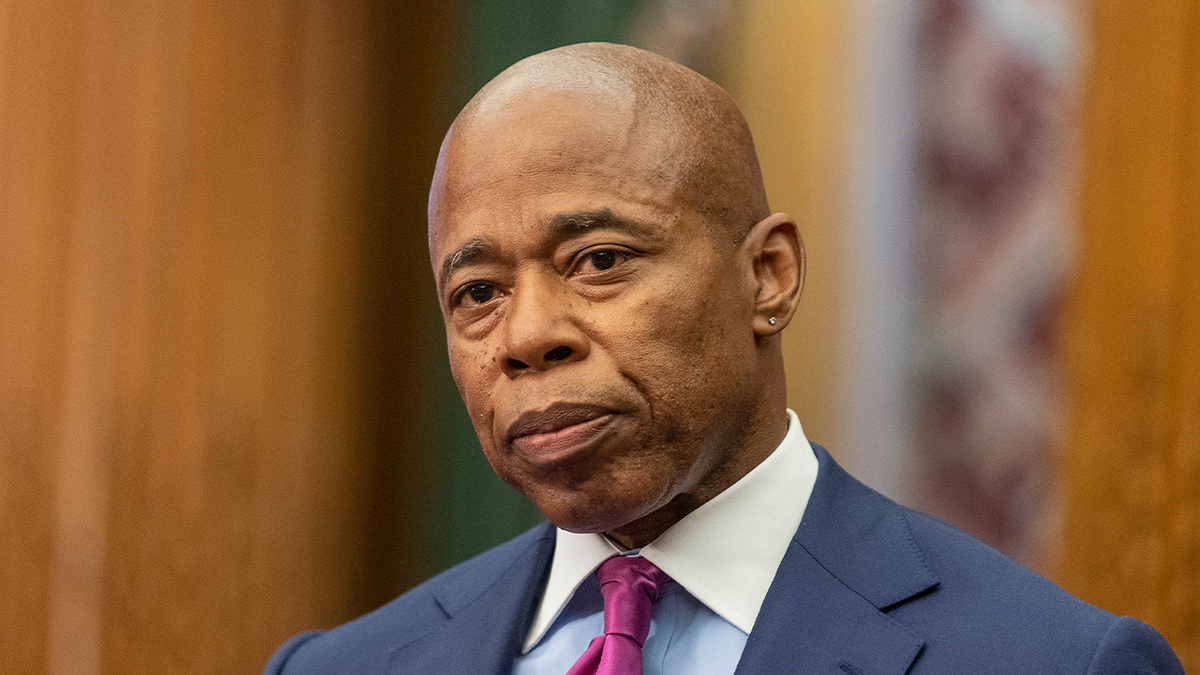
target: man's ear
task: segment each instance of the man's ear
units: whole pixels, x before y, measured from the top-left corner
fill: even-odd
[[[750,257],[757,291],[752,326],[756,335],[766,336],[779,333],[790,321],[798,305],[803,286],[805,271],[805,251],[796,225],[791,217],[783,213],[776,213],[754,225],[743,242],[743,252]]]

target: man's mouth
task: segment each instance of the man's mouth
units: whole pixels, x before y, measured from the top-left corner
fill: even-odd
[[[555,403],[544,410],[527,412],[518,417],[507,429],[507,438],[511,446],[520,454],[529,459],[540,462],[549,462],[564,458],[591,445],[594,441],[603,436],[617,414],[608,408],[587,404]]]

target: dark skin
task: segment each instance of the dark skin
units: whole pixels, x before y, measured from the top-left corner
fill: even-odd
[[[713,119],[745,123],[716,84],[659,57],[625,47],[585,45],[544,54],[517,65],[477,97],[451,128],[440,157],[430,203],[430,251],[446,326],[452,371],[488,460],[500,477],[524,493],[559,527],[576,532],[602,532],[626,548],[641,547],[746,474],[773,450],[786,432],[785,393],[779,333],[794,314],[803,280],[803,250],[793,221],[784,214],[767,215],[756,163],[731,161],[729,147],[708,148],[706,137],[737,138],[742,129],[712,130]],[[686,116],[648,113],[638,92],[637,78],[664,78],[688,92],[700,91],[715,101],[689,134]],[[593,80],[568,77],[577,70],[611,67],[616,85],[597,89]],[[734,175],[715,175],[724,166]]]

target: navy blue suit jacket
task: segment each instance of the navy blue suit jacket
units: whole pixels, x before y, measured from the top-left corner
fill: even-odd
[[[1077,673],[1183,673],[1182,667],[1162,636],[1141,621],[1114,615],[1080,601],[1042,577],[965,534],[929,516],[901,507],[847,475],[820,446],[814,446],[821,468],[802,521],[774,578],[737,670],[737,675],[799,673],[842,675]],[[265,668],[268,675],[389,675],[508,674],[528,629],[547,574],[555,540],[554,527],[547,523],[441,574],[372,613],[333,630],[300,634],[282,646]]]

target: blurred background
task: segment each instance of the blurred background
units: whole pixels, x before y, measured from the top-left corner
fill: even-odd
[[[809,273],[802,309],[786,335],[790,400],[810,436],[878,490],[956,523],[1103,608],[1145,619],[1165,634],[1190,669],[1200,671],[1200,3],[1193,0],[845,0],[258,0],[0,0],[0,674],[255,673],[289,634],[339,624],[536,522],[537,512],[489,472],[450,379],[425,245],[425,200],[439,140],[457,110],[481,84],[520,57],[583,39],[629,42],[680,60],[717,80],[740,102],[755,134],[773,208],[796,216],[808,247]]]

